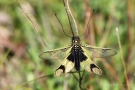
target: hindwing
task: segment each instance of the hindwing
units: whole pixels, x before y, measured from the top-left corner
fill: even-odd
[[[57,70],[55,71],[54,75],[56,76],[60,76],[68,72],[74,67],[74,63],[73,60],[70,60],[66,57],[70,56],[71,52],[71,49],[72,47],[66,51],[66,56],[63,60],[61,64]]]
[[[83,62],[80,62],[82,69],[83,67],[86,71],[94,73],[100,75],[102,74],[102,70],[92,61],[90,55],[89,57],[88,53],[86,49],[82,47],[83,52],[84,50],[84,54],[87,58],[84,60],[81,61]]]

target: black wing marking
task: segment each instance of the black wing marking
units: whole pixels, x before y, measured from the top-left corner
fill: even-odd
[[[91,57],[92,58],[100,58],[109,57],[117,54],[118,53],[114,50],[110,48],[105,48],[95,47],[87,45],[82,45],[82,46],[88,53]]]

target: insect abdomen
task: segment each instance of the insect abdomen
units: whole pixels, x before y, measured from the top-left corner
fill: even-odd
[[[71,54],[67,57],[68,60],[73,62],[74,64],[75,62],[75,69],[78,71],[80,71],[80,62],[81,62],[87,59],[87,57],[83,54],[83,50],[82,49],[79,45],[75,45],[71,50]]]

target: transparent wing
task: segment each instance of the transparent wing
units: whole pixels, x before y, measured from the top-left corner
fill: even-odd
[[[40,58],[43,59],[54,59],[63,60],[66,56],[67,52],[71,47],[72,46],[67,46],[62,48],[61,48],[49,51],[44,52],[39,55]]]
[[[109,57],[117,54],[118,53],[114,50],[110,48],[105,48],[95,47],[88,45],[83,45],[81,46],[85,49],[83,50],[86,50],[91,57],[92,58],[100,58],[103,57],[101,58],[108,57]]]

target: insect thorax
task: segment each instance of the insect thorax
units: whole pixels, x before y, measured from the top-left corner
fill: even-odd
[[[80,45],[80,40],[79,36],[75,36],[73,37],[72,38],[72,46],[79,45]]]

